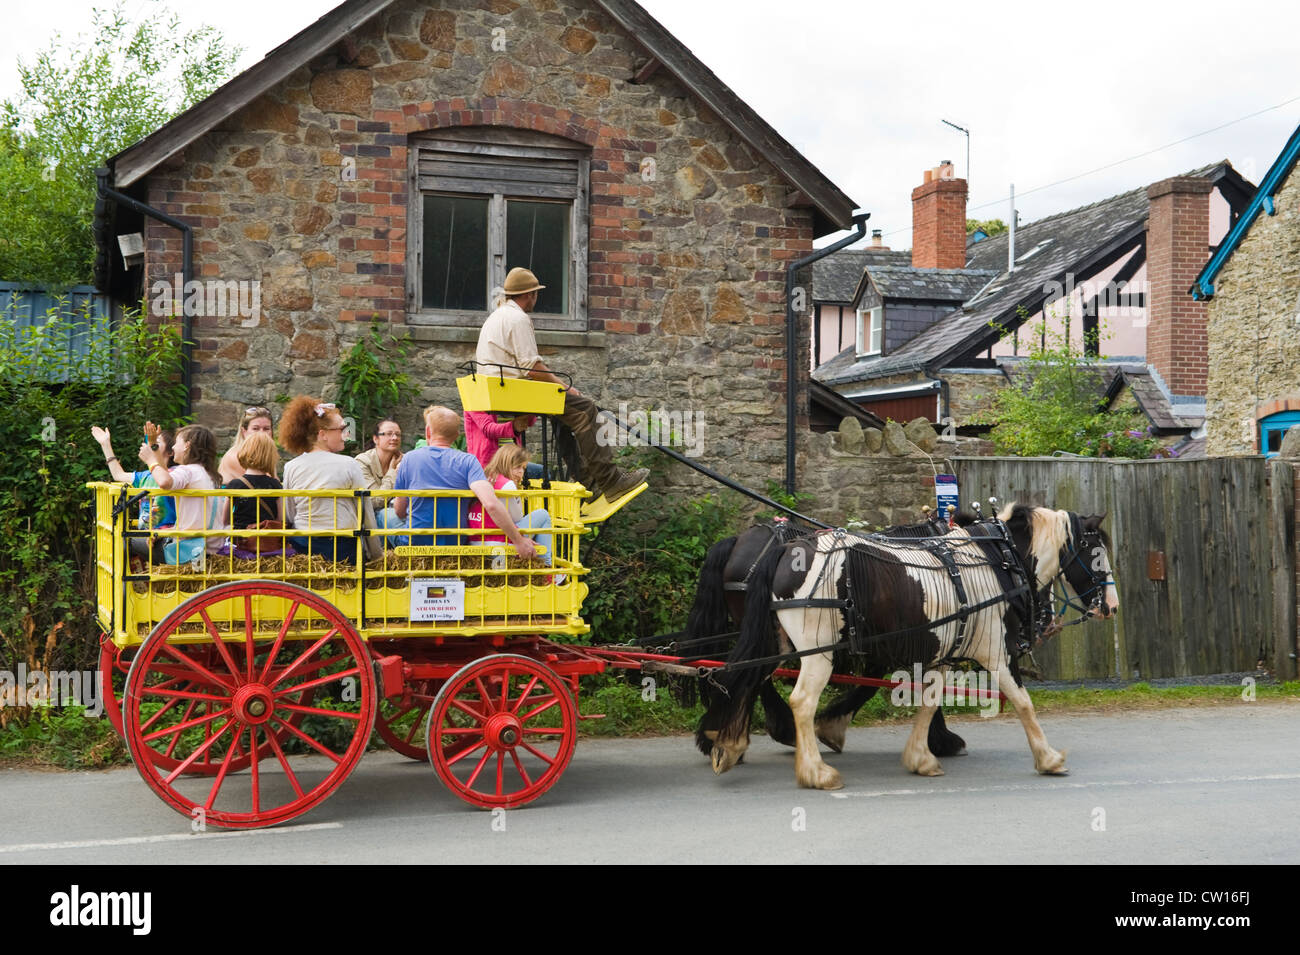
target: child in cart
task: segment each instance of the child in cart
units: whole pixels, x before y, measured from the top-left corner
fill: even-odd
[[[140,489],[159,487],[149,470],[125,471],[111,447],[111,436],[108,429],[92,426],[92,435],[103,451],[113,480]],[[137,530],[160,530],[172,527],[176,524],[175,498],[152,494],[141,499]],[[156,446],[157,454],[165,469],[173,466],[174,433],[169,429],[163,429],[151,421],[146,421],[143,427],[146,442]],[[130,555],[142,559],[150,556],[149,539],[141,537],[129,538]],[[164,538],[156,538],[154,560],[161,562]]]

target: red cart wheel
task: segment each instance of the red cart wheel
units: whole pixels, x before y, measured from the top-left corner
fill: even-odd
[[[550,789],[570,762],[576,743],[577,711],[568,687],[552,670],[524,656],[502,654],[485,657],[460,669],[440,690],[431,709],[427,742],[430,760],[442,781],[463,800],[483,808],[523,806]]]
[[[410,759],[421,761],[428,759],[428,751],[424,745],[427,738],[425,719],[434,698],[435,681],[421,680],[413,683],[409,700],[401,699],[380,701],[375,728],[377,733],[391,749]]]
[[[103,705],[111,724],[119,736],[125,738],[122,709],[123,692],[119,692],[119,686],[124,689],[135,648],[123,650],[106,638],[101,645],[100,668],[103,684]],[[219,772],[222,761],[210,747],[201,757],[185,767],[183,771],[185,775],[214,775]],[[182,721],[207,715],[208,702],[175,697],[164,706],[164,710],[177,705],[182,705]],[[169,772],[177,767],[181,761],[171,756],[169,750],[159,751],[150,748],[149,757],[159,769]],[[178,677],[166,685],[155,689],[172,688],[185,691],[193,691],[204,686]],[[231,760],[228,772],[246,769],[252,760],[246,753]],[[304,705],[311,703],[314,690],[307,689],[294,702]],[[281,730],[276,733],[280,743],[285,744],[292,734],[287,730]],[[304,713],[296,712],[289,719],[294,726],[300,726]],[[163,713],[156,713],[150,719],[155,721],[163,717]],[[264,759],[270,755],[269,751],[263,754]],[[421,750],[421,760],[425,753]]]
[[[374,721],[376,689],[366,646],[347,619],[323,597],[294,585],[269,581],[230,582],[201,592],[168,615],[137,650],[127,680],[123,711],[125,737],[138,771],[161,798],[180,813],[226,828],[249,828],[285,822],[313,808],[330,795],[355,766],[365,751]]]

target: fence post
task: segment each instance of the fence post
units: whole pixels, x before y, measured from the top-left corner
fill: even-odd
[[[1295,471],[1300,467],[1288,461],[1273,460],[1271,464],[1270,482],[1271,565],[1273,580],[1273,609],[1274,629],[1271,668],[1279,680],[1294,679],[1297,673],[1297,588]]]

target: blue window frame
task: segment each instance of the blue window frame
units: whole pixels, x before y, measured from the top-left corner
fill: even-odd
[[[1300,411],[1287,411],[1277,413],[1260,420],[1259,424],[1260,434],[1259,450],[1269,458],[1277,457],[1285,434],[1291,427],[1300,423]]]

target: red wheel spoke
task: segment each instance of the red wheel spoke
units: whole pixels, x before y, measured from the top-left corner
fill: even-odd
[[[479,697],[489,713],[494,711],[492,700],[492,695],[489,690],[485,687],[481,678],[476,677],[474,682],[479,692]]]
[[[339,632],[337,625],[314,643],[271,681],[269,685],[273,688],[297,670],[306,660]]]
[[[234,722],[233,720],[228,720],[217,733],[209,738],[188,757],[180,763],[164,781],[169,784],[196,760],[201,756],[205,755],[209,750]]]
[[[472,788],[480,773],[491,756],[492,752],[490,748],[486,750],[468,779],[465,784],[467,787]]]
[[[229,702],[229,696],[221,696],[184,690],[163,690],[157,687],[147,687],[141,691],[141,696],[159,696],[170,699],[177,700],[183,699],[202,700],[217,702]]]
[[[522,706],[525,700],[539,681],[539,676],[533,675],[529,682],[520,695],[517,702],[510,708],[510,712],[517,713],[519,708]]]
[[[348,670],[335,674],[324,676],[308,682],[296,684],[276,691],[274,695],[278,698],[297,693],[301,691],[327,685],[358,674],[360,668],[354,667]]]
[[[322,708],[298,705],[285,702],[281,702],[276,705],[277,710],[282,709],[297,713],[327,717],[334,717],[352,720],[357,720],[361,719],[361,714],[348,711],[332,710]]]
[[[521,731],[525,734],[536,736],[547,736],[562,735],[567,731],[562,727],[525,727],[521,727]]]
[[[521,742],[520,746],[535,756],[543,761],[549,766],[555,763],[554,759],[539,751],[534,747],[526,743]]]
[[[267,659],[262,672],[259,677],[258,682],[266,682],[268,674],[281,647],[298,609],[301,605],[301,601],[295,599],[291,605],[268,655]]]
[[[244,681],[239,680],[239,668],[224,641],[209,616],[205,608],[200,608],[200,616],[214,643],[218,652],[229,671],[235,678],[237,686]]]
[[[513,747],[509,752],[516,769],[524,783],[525,787],[531,787],[533,783],[518,757]]]
[[[242,735],[242,729],[237,731],[234,743],[228,750],[222,762],[207,799],[203,806],[205,811],[211,811],[213,805],[229,770],[232,761],[240,748],[239,742]]]
[[[478,726],[472,727],[443,727],[438,730],[440,735],[461,735],[482,734],[482,728]]]
[[[505,751],[499,751],[497,755],[495,789],[496,795],[502,795],[504,791],[504,769]]]
[[[251,809],[254,814],[260,813],[260,783],[259,756],[257,746],[257,727],[250,727],[250,745],[251,799]]]
[[[231,683],[221,678],[176,648],[163,643],[159,648],[160,652],[164,652],[171,656],[187,668],[198,674],[207,682],[221,687],[233,693],[236,687]]]
[[[292,786],[299,798],[304,798],[305,794],[295,775],[292,771],[288,764],[287,759],[275,735],[273,734],[268,734],[268,741]]]
[[[410,728],[405,737],[405,742],[411,744],[416,733],[420,730],[422,721],[418,719],[412,721]]]
[[[172,754],[180,739],[180,734],[176,732],[171,741],[164,754],[171,759]],[[198,705],[198,701],[192,701],[182,715],[182,720],[188,720]]]
[[[453,699],[449,704],[460,710],[475,720],[481,723],[486,721],[488,717],[487,714],[480,713],[469,707],[464,701],[457,699]]]
[[[343,757],[333,752],[325,747],[317,741],[304,733],[291,723],[276,719],[274,721],[280,724],[291,733],[324,755],[331,759],[336,763],[340,763]]]
[[[449,765],[455,764],[480,747],[486,745],[485,741],[480,738],[479,742],[472,746],[467,746],[456,752],[456,755],[447,761]],[[490,750],[484,754],[484,760],[490,754]]]
[[[505,667],[502,672],[500,705],[497,710],[504,711],[509,711],[510,668]]]
[[[559,701],[554,695],[544,701],[537,707],[521,717],[520,718],[521,722],[527,722],[531,720],[539,714],[555,706],[559,705]]]
[[[179,703],[181,699],[177,698],[171,700],[162,707],[156,712],[145,722],[141,726],[141,730],[147,730],[169,710]],[[194,704],[191,702],[191,711]]]
[[[165,730],[160,730],[142,737],[145,742],[152,742],[170,735],[181,733],[188,729],[208,724],[217,719],[231,715],[232,711],[229,707],[218,712],[210,713],[204,716],[183,721]]]
[[[294,676],[305,677],[318,672],[328,667],[334,666],[344,661],[353,659],[351,654],[344,652],[332,657],[326,658],[298,668],[293,674]],[[279,682],[281,677],[289,669],[286,667],[281,670],[271,672],[270,677],[270,684],[274,685]]]

